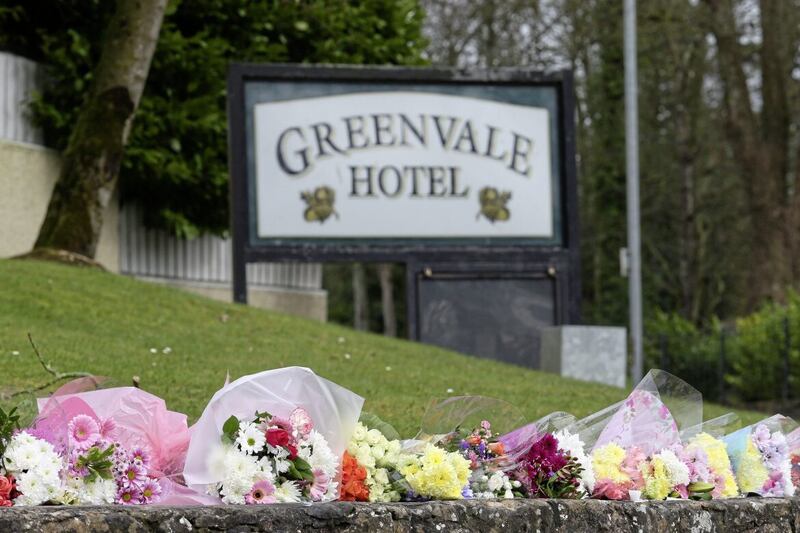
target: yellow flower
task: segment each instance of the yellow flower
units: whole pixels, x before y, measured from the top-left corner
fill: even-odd
[[[734,497],[738,495],[739,491],[732,469],[725,443],[704,432],[693,437],[687,446],[687,449],[701,448],[705,452],[708,458],[708,464],[715,474],[722,477],[724,481],[722,487],[717,487],[720,497]]]
[[[738,470],[736,473],[736,478],[742,493],[757,492],[761,490],[765,481],[769,478],[769,474],[763,463],[761,455],[750,438],[748,438],[745,450],[740,461]]]
[[[596,480],[607,479],[615,483],[622,483],[630,481],[630,477],[622,471],[620,467],[626,456],[625,450],[616,443],[609,443],[595,450],[592,454],[591,458]]]
[[[659,457],[654,457],[650,462],[649,469],[646,465],[642,470],[645,482],[643,494],[646,498],[657,500],[665,500],[673,488],[665,462]]]
[[[457,452],[448,452],[429,444],[420,458],[414,463],[409,462],[400,470],[415,493],[436,499],[458,499],[462,497],[461,491],[467,483],[470,475],[470,463]]]

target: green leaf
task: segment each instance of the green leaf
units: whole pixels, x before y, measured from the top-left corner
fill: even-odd
[[[225,422],[222,429],[224,434],[231,442],[235,441],[239,428],[239,421],[236,416],[232,415]]]

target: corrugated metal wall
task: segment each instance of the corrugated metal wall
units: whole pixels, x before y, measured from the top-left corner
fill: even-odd
[[[232,283],[231,265],[231,241],[216,236],[206,235],[190,240],[178,239],[162,231],[145,229],[141,212],[135,206],[123,205],[120,214],[120,271],[129,275],[176,279],[191,281],[225,283]],[[248,264],[247,278],[250,285],[286,287],[300,289],[320,289],[322,285],[322,265],[308,263]]]
[[[33,93],[40,85],[41,70],[39,66],[30,60],[0,51],[0,138],[21,142],[37,144],[43,144],[43,137],[41,131],[32,125],[29,119],[26,105]]]

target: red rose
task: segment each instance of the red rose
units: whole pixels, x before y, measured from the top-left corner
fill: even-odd
[[[273,446],[278,447],[286,447],[289,443],[289,435],[287,431],[280,429],[273,428],[267,430],[266,437],[267,443]]]
[[[7,499],[1,498],[0,499],[0,507],[10,507],[14,505],[12,501]]]
[[[6,500],[10,499],[11,493],[14,488],[14,484],[13,479],[10,479],[5,476],[0,476],[0,500]]]
[[[289,443],[286,447],[289,451],[289,459],[293,459],[297,457],[297,449],[294,445],[290,444]]]

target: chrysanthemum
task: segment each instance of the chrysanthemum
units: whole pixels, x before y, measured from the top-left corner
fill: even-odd
[[[310,488],[310,496],[313,501],[322,501],[326,495],[329,489],[331,479],[321,468],[315,468],[313,471],[314,478]]]
[[[275,497],[278,502],[290,503],[299,502],[301,497],[300,489],[295,481],[285,481],[275,488]]]
[[[100,437],[100,428],[96,421],[91,417],[87,415],[78,415],[71,420],[68,427],[69,444],[80,450],[85,450],[91,447]]]
[[[255,483],[249,493],[245,497],[245,502],[248,504],[269,504],[276,503],[275,490],[275,486],[267,480],[262,480]]]

